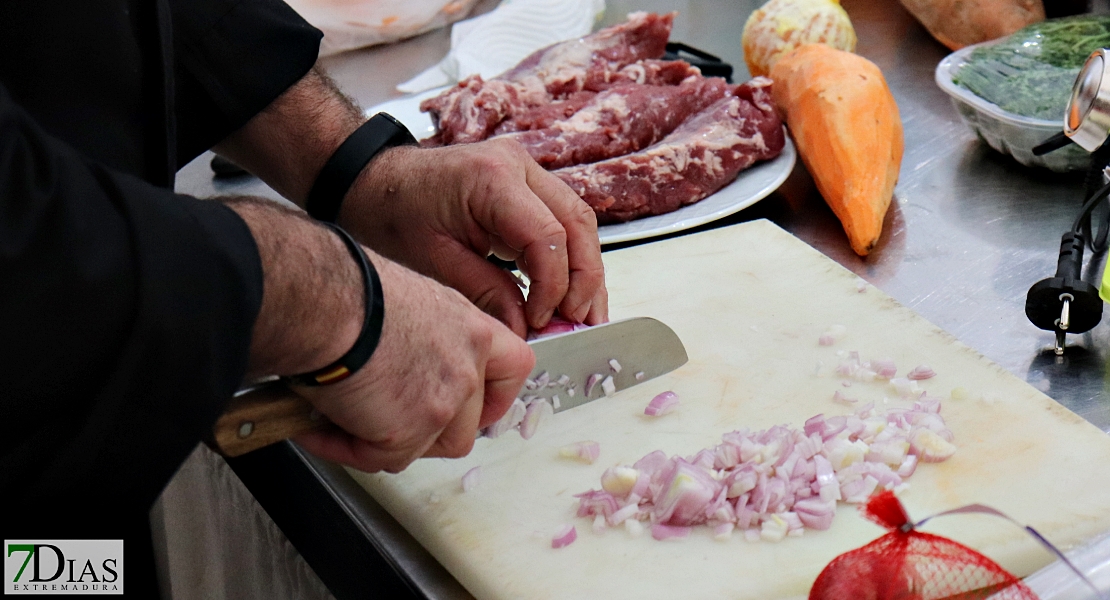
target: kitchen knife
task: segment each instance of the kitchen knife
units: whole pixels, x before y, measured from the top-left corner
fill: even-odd
[[[540,397],[549,399],[557,412],[582,405],[605,395],[604,387],[611,385],[618,391],[665,374],[686,363],[688,359],[685,349],[675,332],[657,319],[638,317],[541,338],[528,342],[536,356],[536,366],[518,395],[519,398]],[[237,456],[310,430],[330,425],[330,421],[315,411],[310,403],[280,382],[270,382],[239,392],[215,424],[212,445],[225,456]]]

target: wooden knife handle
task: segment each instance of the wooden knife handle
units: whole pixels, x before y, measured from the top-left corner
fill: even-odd
[[[308,401],[296,394],[283,384],[275,382],[237,396],[231,400],[226,411],[217,421],[214,427],[212,444],[217,451],[226,456],[234,457],[283,440],[304,432],[330,425],[330,421],[314,409]]]

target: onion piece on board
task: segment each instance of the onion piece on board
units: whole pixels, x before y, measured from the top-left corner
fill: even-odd
[[[469,492],[477,486],[480,480],[481,470],[481,466],[476,466],[466,472],[461,479],[462,488],[464,492]]]
[[[931,378],[936,375],[935,371],[927,365],[919,365],[913,369],[910,373],[907,374],[907,378],[911,380],[923,380]]]
[[[672,526],[661,524],[655,524],[652,528],[652,537],[657,540],[678,539],[682,539],[688,537],[692,529],[691,527],[677,526]]]
[[[598,457],[600,453],[600,445],[595,441],[581,441],[561,447],[559,450],[559,456],[566,458],[570,458],[583,461],[587,463],[592,464]]]
[[[819,336],[818,343],[822,346],[829,346],[833,345],[846,334],[847,329],[844,325],[834,324]]]
[[[678,396],[673,391],[666,391],[655,396],[649,403],[645,409],[644,414],[648,416],[657,417],[673,411],[680,403]]]
[[[562,548],[574,542],[577,538],[577,532],[575,526],[568,524],[564,524],[558,528],[551,542],[551,547],[554,549]]]

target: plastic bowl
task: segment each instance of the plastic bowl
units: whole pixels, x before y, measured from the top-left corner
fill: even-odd
[[[1090,154],[1073,144],[1042,156],[1034,156],[1031,149],[1063,129],[1063,117],[1058,121],[1043,120],[1019,115],[1005,110],[953,82],[953,74],[965,63],[968,56],[975,48],[996,43],[992,41],[966,47],[949,55],[938,64],[935,73],[935,79],[938,86],[951,97],[953,104],[966,124],[983,140],[995,150],[1012,156],[1020,163],[1026,166],[1044,167],[1057,172],[1088,169],[1090,161]]]

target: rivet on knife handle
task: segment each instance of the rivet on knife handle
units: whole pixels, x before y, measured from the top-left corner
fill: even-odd
[[[217,421],[214,427],[214,447],[223,455],[232,457],[241,455],[251,451],[327,425],[329,421],[315,410],[309,402],[283,385],[275,383],[239,395],[231,400],[226,411]]]

